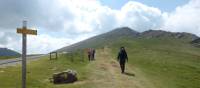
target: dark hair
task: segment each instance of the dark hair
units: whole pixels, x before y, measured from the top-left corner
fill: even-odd
[[[121,48],[120,46],[120,50],[122,50],[122,51],[126,49],[122,46]]]

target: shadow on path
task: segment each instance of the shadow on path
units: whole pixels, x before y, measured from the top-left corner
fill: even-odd
[[[136,75],[133,73],[125,72],[124,74],[128,76],[130,76],[134,77]]]

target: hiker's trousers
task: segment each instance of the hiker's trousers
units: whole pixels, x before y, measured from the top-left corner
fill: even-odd
[[[125,61],[120,61],[121,72],[124,73],[125,67]]]

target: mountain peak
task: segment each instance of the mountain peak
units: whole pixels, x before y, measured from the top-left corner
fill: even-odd
[[[122,31],[127,32],[131,32],[140,33],[128,27],[120,27],[113,30],[114,31]]]
[[[121,30],[132,31],[132,29],[128,27],[120,27],[113,30]]]
[[[140,33],[128,27],[119,27],[121,28],[117,28],[105,34],[114,35],[123,36],[127,36],[138,37],[138,36]]]

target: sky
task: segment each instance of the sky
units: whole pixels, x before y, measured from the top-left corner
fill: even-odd
[[[188,0],[101,0],[102,4],[105,5],[106,5],[113,9],[119,9],[128,2],[130,1],[134,1],[139,2],[146,5],[151,6],[158,8],[162,11],[170,12],[174,10],[177,6],[181,6],[184,5],[190,1]]]
[[[16,28],[22,27],[22,21],[25,20],[28,22],[26,27],[33,29],[37,29],[39,35],[35,36],[28,36],[27,47],[28,54],[48,53],[59,48],[70,45],[96,35],[104,33],[119,27],[123,27],[127,26],[137,31],[142,32],[151,29],[158,30],[162,30],[174,32],[186,32],[195,34],[200,36],[200,0],[0,0],[0,47],[4,47],[12,49],[21,52],[21,41],[22,43],[21,35],[16,33]]]

